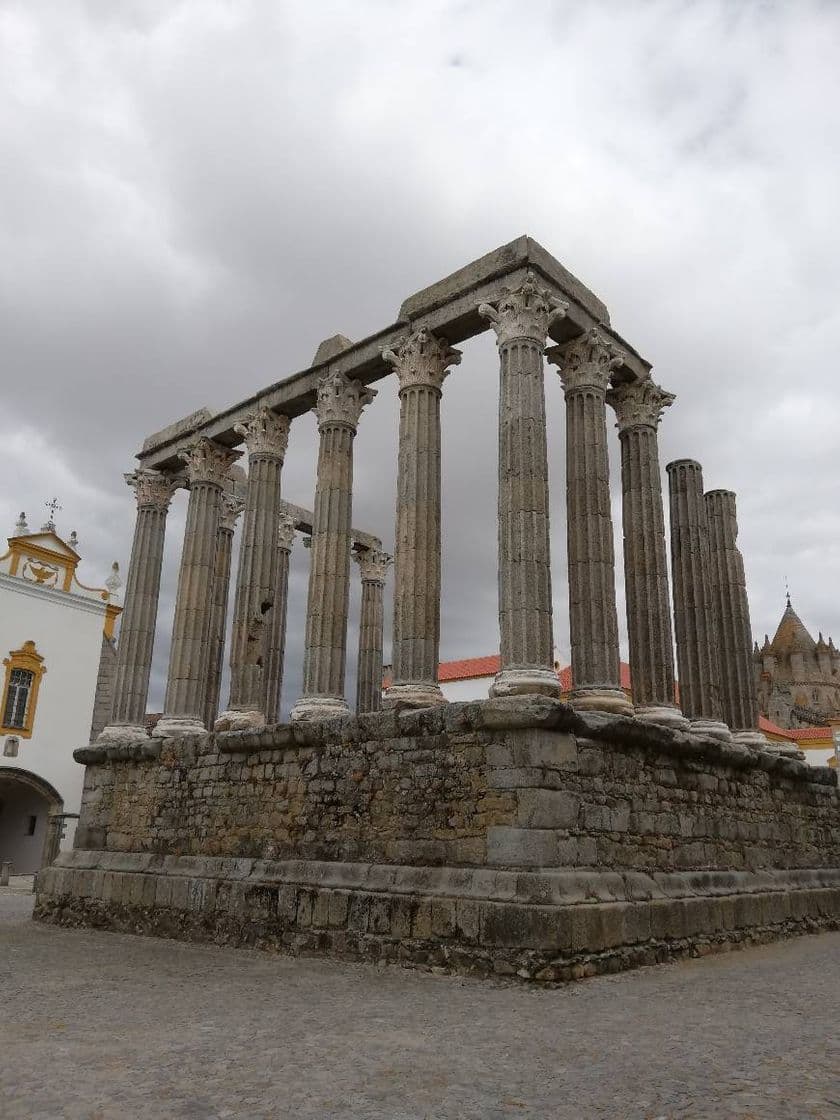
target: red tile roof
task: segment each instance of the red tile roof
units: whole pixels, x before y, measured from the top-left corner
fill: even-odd
[[[438,680],[442,682],[473,679],[495,676],[501,668],[501,659],[499,654],[440,663]],[[563,691],[570,691],[572,687],[571,666],[566,666],[557,670],[559,682]],[[620,678],[622,688],[630,690],[630,669],[627,663],[622,662],[620,666]]]

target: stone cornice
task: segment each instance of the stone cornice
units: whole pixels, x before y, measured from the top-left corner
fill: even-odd
[[[261,405],[242,422],[234,425],[234,431],[242,436],[250,456],[272,456],[283,459],[287,450],[291,420],[288,416],[275,412],[265,405]]]
[[[125,483],[134,490],[138,508],[153,508],[164,512],[168,510],[174,491],[185,483],[184,476],[167,474],[154,470],[140,468],[132,472],[124,474]]]
[[[664,409],[670,406],[676,398],[674,394],[667,392],[651,380],[646,380],[633,383],[623,383],[607,390],[606,397],[607,402],[615,410],[618,428],[620,433],[639,427],[646,427],[656,430],[661,420]]]
[[[222,487],[225,483],[228,469],[242,455],[240,451],[224,447],[203,436],[190,447],[178,454],[182,461],[186,463],[187,475],[190,484],[206,483]]]
[[[317,399],[315,409],[319,430],[331,426],[343,426],[356,430],[362,410],[377,396],[377,391],[339,371],[334,371],[321,379],[318,384]]]
[[[503,289],[503,294],[496,304],[482,303],[477,307],[479,315],[489,320],[492,328],[496,332],[498,346],[521,339],[534,342],[542,348],[550,327],[556,320],[564,317],[570,305],[539,286],[534,275],[529,272],[520,286],[514,289]]]
[[[0,573],[0,589],[12,591],[41,600],[51,601],[69,608],[97,615],[103,618],[110,604],[100,598],[90,598],[71,591],[45,587],[16,576],[11,576],[5,573]]]
[[[594,389],[605,393],[614,370],[625,362],[623,353],[597,329],[593,328],[568,343],[554,346],[545,351],[549,362],[558,366],[558,371],[566,393],[582,389]]]
[[[353,551],[353,558],[359,565],[362,582],[374,582],[384,584],[388,568],[393,562],[393,557],[383,551],[375,549]]]
[[[414,387],[427,387],[440,391],[444,380],[449,372],[448,366],[460,364],[462,355],[460,351],[451,347],[445,339],[440,339],[427,330],[422,329],[398,340],[393,349],[385,348],[382,352],[383,359],[394,367],[401,391]]]

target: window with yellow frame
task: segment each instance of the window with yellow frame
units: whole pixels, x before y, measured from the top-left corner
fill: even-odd
[[[39,654],[33,641],[26,641],[20,649],[11,651],[9,657],[4,659],[5,675],[0,712],[0,735],[13,734],[28,739],[32,734],[40,684],[46,670],[43,657]]]

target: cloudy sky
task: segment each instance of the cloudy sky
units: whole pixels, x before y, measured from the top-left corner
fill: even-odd
[[[840,190],[840,4],[815,2],[480,0],[323,0],[0,0],[0,359],[1,523],[9,533],[21,508],[37,526],[54,494],[62,502],[59,529],[79,531],[86,582],[103,581],[114,558],[128,565],[134,503],[122,479],[145,435],[205,404],[217,410],[308,364],[320,340],[339,331],[357,340],[392,322],[403,297],[522,233],[531,234],[606,302],[617,330],[654,364],[654,376],[678,398],[661,428],[662,461],[690,455],[704,464],[706,486],[736,489],[755,635],[774,628],[783,607],[785,576],[804,621],[840,640],[838,454],[840,443],[840,238],[836,211]],[[463,363],[447,380],[444,398],[444,586],[442,655],[448,659],[497,651],[495,536],[497,366],[490,338],[466,344]],[[354,522],[393,544],[397,398],[388,380],[360,422]],[[554,369],[546,373],[553,502],[552,533],[556,645],[567,650],[562,395]],[[161,704],[185,497],[179,495],[170,523],[152,706]],[[316,442],[314,419],[295,421],[284,476],[285,497],[312,504]],[[299,546],[294,556],[285,703],[299,695],[308,554]]]

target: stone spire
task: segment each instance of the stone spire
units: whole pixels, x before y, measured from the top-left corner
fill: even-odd
[[[621,687],[615,583],[615,563],[610,494],[605,399],[612,372],[623,360],[623,355],[598,331],[593,328],[566,344],[548,349],[548,360],[558,366],[566,401],[566,448],[567,534],[571,654],[573,687],[571,704],[582,709],[599,709],[620,714],[630,714],[633,710]]]
[[[676,707],[673,644],[669,598],[669,585],[657,430],[664,410],[676,399],[649,379],[620,385],[606,391],[606,401],[615,409],[621,448],[622,506],[626,596],[631,678],[636,717],[644,720],[687,728],[688,722]]]
[[[399,383],[400,417],[397,489],[394,610],[393,629],[393,681],[387,692],[387,701],[413,707],[424,707],[444,702],[437,680],[440,633],[441,538],[441,458],[440,403],[442,386],[451,366],[460,363],[461,353],[428,331],[420,330],[400,339],[393,349],[383,351],[383,359],[394,367]],[[381,682],[375,686],[377,709]],[[363,703],[373,702],[373,692]]]
[[[303,694],[291,711],[291,720],[318,720],[346,714],[349,710],[344,696],[349,595],[353,474],[353,444],[361,412],[374,398],[376,391],[338,371],[326,375],[319,383],[315,410],[320,438],[312,537],[305,645]]]
[[[530,272],[518,288],[505,290],[496,305],[482,303],[478,313],[489,320],[496,335],[500,364],[498,491],[498,553],[501,668],[490,691],[493,696],[539,693],[559,695],[559,683],[553,667],[553,647],[547,449],[543,354],[550,324],[564,316],[568,305],[540,286]]]

